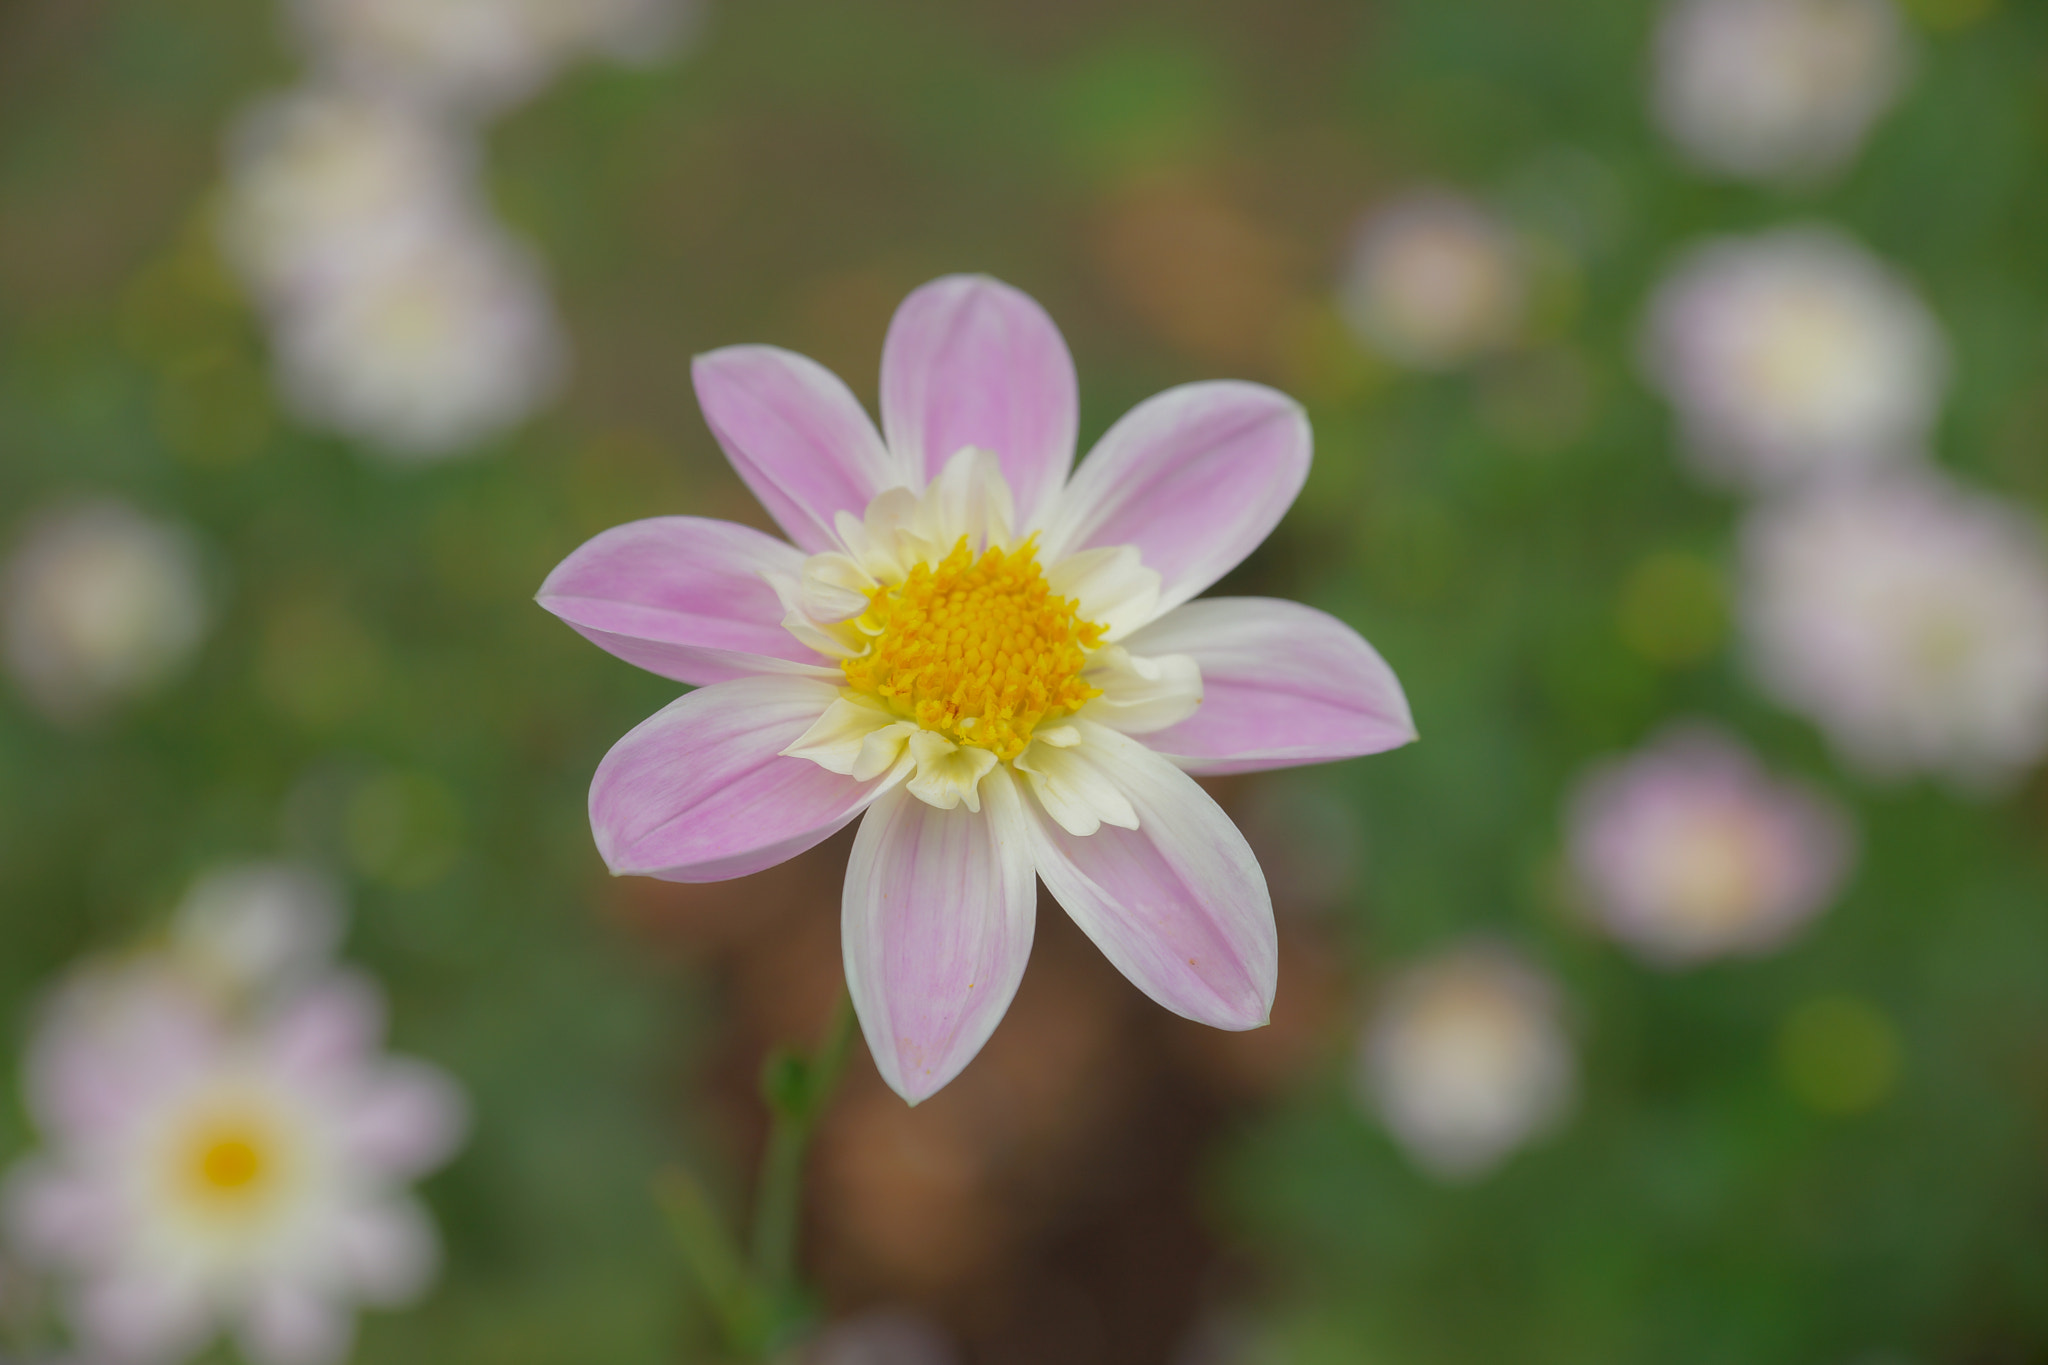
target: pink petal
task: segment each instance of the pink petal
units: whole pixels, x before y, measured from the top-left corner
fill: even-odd
[[[1309,469],[1313,437],[1301,406],[1268,387],[1237,381],[1212,381],[1170,389],[1140,404],[1110,429],[1076,473],[1049,524],[1044,543],[1047,564],[1084,549],[1128,544],[1138,547],[1145,565],[1163,575],[1161,613],[1191,598],[1225,574],[1264,540],[1299,493]]]
[[[850,856],[843,899],[842,936],[848,986],[876,1065],[889,1086],[914,1105],[948,1083],[979,1051],[1005,1013],[1021,980],[1035,927],[1036,888],[1022,798],[1008,770],[998,765],[979,784],[983,811],[937,810],[900,787],[879,798],[863,821]]]
[[[1229,1030],[1255,1029],[1268,1021],[1277,983],[1277,933],[1265,879],[1247,842],[1220,808],[1192,779],[1139,742],[1090,722],[1074,721],[1097,764],[1120,782],[1141,822],[1136,831],[1105,825],[1085,838],[1069,834],[1030,802],[1038,874],[1058,901],[1120,971],[1156,1002],[1184,1017]]]
[[[771,675],[714,684],[683,696],[619,740],[597,768],[590,795],[590,816],[598,849],[613,872],[688,882],[724,880],[770,867],[820,842],[860,813],[891,780],[887,775],[865,783],[827,771],[806,759],[779,756],[837,699],[837,689],[814,679]]]
[[[1133,654],[1185,654],[1195,659],[1202,673],[1203,701],[1192,717],[1145,737],[1146,745],[1191,773],[1227,774],[1315,763],[1381,752],[1412,742],[1417,737],[1407,700],[1391,668],[1357,632],[1328,614],[1289,600],[1223,597],[1186,603],[1125,641]]]
[[[784,609],[763,574],[773,572],[799,577],[806,557],[792,546],[755,530],[729,522],[681,516],[648,519],[612,528],[580,546],[548,576],[536,600],[589,640],[626,661],[673,680],[699,685],[819,663],[821,659],[782,628]]]
[[[426,1289],[439,1266],[439,1243],[432,1224],[421,1207],[411,1198],[392,1198],[379,1202],[358,1204],[339,1215],[335,1234],[338,1252],[349,1278],[349,1287],[362,1299],[381,1306],[410,1302]]]
[[[212,1326],[204,1289],[187,1268],[159,1267],[148,1269],[135,1265],[85,1282],[78,1289],[71,1313],[89,1360],[113,1362],[165,1362],[188,1359],[202,1345]]]
[[[238,1336],[251,1365],[332,1365],[347,1356],[355,1334],[352,1314],[308,1286],[275,1279],[257,1285],[249,1299]]]
[[[286,1075],[305,1083],[345,1081],[379,1049],[385,1028],[383,993],[372,979],[353,971],[338,971],[290,999],[272,1023],[266,1049],[273,1063]]]
[[[986,276],[958,275],[935,280],[912,293],[897,310],[884,345],[880,409],[888,445],[924,485],[963,447],[994,452],[1012,491],[1020,525],[1026,527],[1064,481],[1074,457],[1078,403],[1074,365],[1060,332],[1042,307],[1021,291]]]
[[[837,377],[804,356],[769,346],[734,346],[702,355],[693,362],[693,379],[705,419],[736,471],[798,546],[813,553],[837,547],[832,518],[841,510],[860,515],[877,492],[910,482],[885,447],[860,403]]]
[[[407,1059],[385,1059],[365,1079],[342,1118],[342,1143],[355,1159],[380,1172],[411,1178],[441,1164],[457,1147],[467,1127],[467,1107],[461,1088],[438,1067]]]

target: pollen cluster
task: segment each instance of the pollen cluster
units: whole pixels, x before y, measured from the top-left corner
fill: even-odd
[[[857,625],[872,641],[866,652],[841,664],[850,687],[882,700],[893,712],[961,745],[988,749],[1007,761],[1023,751],[1037,725],[1069,713],[1100,692],[1079,680],[1087,652],[1100,645],[1104,626],[1080,619],[1075,601],[1050,592],[1030,540],[1008,552],[993,548],[976,557],[964,535],[943,561],[915,566],[900,585],[876,587]]]

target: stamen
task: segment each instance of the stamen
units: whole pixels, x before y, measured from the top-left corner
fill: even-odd
[[[915,565],[900,586],[877,586],[856,625],[873,641],[865,653],[841,662],[849,686],[883,701],[894,712],[961,745],[987,749],[1006,761],[1022,753],[1039,723],[1067,715],[1100,692],[1079,679],[1088,651],[1100,646],[1106,626],[1079,618],[1076,601],[1050,592],[1030,539],[1009,552],[991,548],[977,558],[964,535],[940,563]]]

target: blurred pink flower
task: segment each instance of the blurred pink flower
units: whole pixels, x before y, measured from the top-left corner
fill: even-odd
[[[628,734],[599,765],[589,801],[596,843],[612,871],[699,882],[742,876],[792,857],[863,814],[842,898],[847,982],[881,1075],[912,1103],[943,1087],[978,1051],[1008,1007],[1030,951],[1038,876],[1114,964],[1164,1007],[1219,1028],[1248,1029],[1266,1022],[1276,982],[1276,934],[1265,880],[1241,834],[1188,774],[1242,772],[1377,753],[1415,737],[1406,701],[1390,669],[1356,632],[1320,611],[1278,599],[1194,599],[1264,539],[1300,490],[1310,461],[1310,430],[1299,405],[1266,387],[1231,381],[1185,385],[1147,400],[1115,425],[1070,480],[1077,421],[1076,377],[1063,337],[1036,302],[991,278],[956,276],[921,287],[899,309],[884,346],[880,435],[844,384],[810,360],[769,346],[729,347],[695,361],[697,395],[726,455],[796,545],[732,524],[675,516],[619,526],[579,548],[542,585],[540,602],[604,649],[697,688]]]
[[[1716,730],[1695,726],[1672,730],[1634,756],[1597,766],[1581,784],[1571,803],[1570,851],[1574,869],[1603,927],[1652,962],[1679,967],[1722,955],[1764,952],[1776,946],[1827,905],[1841,884],[1853,846],[1849,823],[1838,807],[1801,787],[1772,779],[1745,748]]]
[[[1769,488],[1901,462],[1921,455],[1938,412],[1948,375],[1947,339],[1909,283],[1850,239],[1829,228],[1795,226],[1750,237],[1714,240],[1692,251],[1657,289],[1645,340],[1650,374],[1679,412],[1689,455],[1702,473],[1715,480]]]
[[[1408,194],[1372,211],[1358,228],[1338,291],[1342,316],[1364,343],[1397,364],[1424,370],[1450,369],[1512,342],[1522,324],[1526,291],[1524,254],[1513,234],[1495,218],[1463,197],[1437,189]]]
[[[7,1188],[7,1232],[21,1254],[64,1275],[68,1314],[86,1357],[103,1365],[145,1365],[189,1358],[222,1326],[231,1329],[254,1365],[329,1365],[349,1352],[352,1303],[396,1304],[423,1290],[438,1259],[433,1227],[404,1185],[448,1156],[463,1126],[463,1105],[454,1084],[431,1066],[381,1055],[382,1011],[375,987],[358,977],[332,973],[257,1017],[233,1019],[168,961],[146,958],[86,969],[60,993],[32,1042],[26,1065],[29,1108],[48,1146],[12,1171]]]
[[[1739,178],[1796,183],[1825,178],[1851,161],[1875,120],[1896,101],[1911,66],[1905,24],[1892,0],[1677,0],[1666,9],[1657,37],[1656,109],[1667,132],[1692,159],[1706,169]]]
[[[1577,1061],[1562,1022],[1560,995],[1551,979],[1506,946],[1477,939],[1408,969],[1390,984],[1363,1037],[1357,1077],[1360,1093],[1419,1164],[1443,1179],[1466,1180],[1483,1175],[1529,1138],[1562,1119],[1576,1087]]]
[[[1815,720],[1851,764],[1877,777],[1942,773],[1967,788],[1997,787],[2048,754],[2048,560],[2037,523],[2010,505],[1962,488],[1932,470],[1899,470],[1878,479],[1822,489],[1756,513],[1745,534],[1741,609],[1753,671],[1780,703]]]

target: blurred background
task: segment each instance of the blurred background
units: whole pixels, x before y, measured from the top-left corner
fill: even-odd
[[[456,1077],[470,1104],[468,1145],[422,1186],[444,1248],[438,1283],[409,1309],[365,1315],[354,1358],[383,1365],[717,1360],[711,1328],[649,1193],[659,1166],[684,1159],[737,1211],[766,1125],[753,1080],[768,1047],[815,1038],[836,998],[843,838],[751,880],[692,888],[606,876],[583,803],[598,758],[677,690],[590,647],[531,601],[551,566],[609,525],[674,512],[769,524],[719,456],[689,389],[692,353],[769,341],[819,358],[872,406],[884,328],[904,293],[942,272],[988,271],[1043,301],[1076,354],[1085,446],[1138,399],[1193,378],[1259,379],[1305,402],[1318,440],[1309,488],[1277,534],[1217,591],[1299,597],[1357,626],[1404,680],[1423,740],[1382,758],[1213,784],[1261,854],[1281,919],[1281,995],[1270,1029],[1224,1036],[1165,1014],[1121,980],[1048,899],[1017,1005],[960,1081],[911,1111],[857,1058],[813,1159],[804,1258],[835,1328],[811,1354],[837,1363],[2019,1365],[2048,1361],[2048,570],[2048,12],[2029,0],[1258,0],[185,0],[0,0],[0,1044],[21,1056],[72,964],[159,941],[198,879],[260,859],[315,871],[348,907],[341,955],[382,982],[394,1047]],[[57,1359],[64,1274],[23,1245],[0,1263],[0,1352]],[[0,1104],[0,1159],[52,1141],[32,1101]]]

